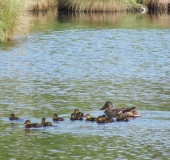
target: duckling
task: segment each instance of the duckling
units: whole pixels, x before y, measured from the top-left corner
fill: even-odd
[[[76,120],[83,120],[83,118],[81,116],[77,115],[76,116]]]
[[[77,115],[81,117],[84,117],[84,113],[80,112],[77,114]]]
[[[115,122],[114,121],[114,119],[110,117],[106,116],[106,122],[109,123]]]
[[[80,113],[79,112],[79,109],[75,109],[74,112],[76,114]]]
[[[84,117],[84,114],[83,113],[78,110],[80,109],[75,109],[74,112],[78,117]]]
[[[86,114],[85,119],[86,117],[86,121],[92,121],[92,122],[96,121],[96,118],[90,116],[90,114]]]
[[[71,114],[70,120],[73,120],[71,121],[76,120],[83,120],[83,118],[81,118],[85,115],[83,113],[78,110],[80,109],[76,109],[75,108],[74,113]]]
[[[15,120],[19,120],[19,118],[17,116],[16,118],[14,114],[11,114],[9,118],[11,121]]]
[[[107,123],[107,117],[104,115],[100,116],[102,117],[102,122],[100,123]]]
[[[25,123],[24,123],[26,128],[37,128],[41,127],[41,125],[37,123],[31,123],[30,120],[26,120]]]
[[[117,122],[122,121],[128,122],[129,121],[127,117],[120,113],[116,116],[116,120]]]
[[[51,122],[46,122],[46,119],[44,118],[42,118],[41,123],[42,126],[53,126]]]
[[[75,113],[72,113],[70,119],[72,121],[76,120],[76,116]]]
[[[65,120],[61,117],[57,117],[59,116],[56,114],[54,114],[53,119],[54,122],[61,121]]]
[[[98,116],[97,119],[97,123],[103,123],[103,117],[102,116]]]

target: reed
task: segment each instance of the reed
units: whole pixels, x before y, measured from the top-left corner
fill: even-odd
[[[57,7],[58,5],[58,1],[56,0],[26,0],[27,2],[27,10],[29,11],[40,12],[38,11],[47,12],[48,9],[52,7]]]
[[[14,36],[27,35],[29,31],[29,19],[26,14],[25,10],[26,4],[24,0],[0,0],[0,40],[1,42],[6,41],[10,41]]]
[[[59,10],[65,10],[83,12],[109,12],[126,11],[130,11],[137,10],[139,9],[141,5],[137,3],[136,4],[136,0],[59,0]]]
[[[154,11],[164,11],[168,10],[168,5],[170,5],[170,0],[143,0],[142,3],[147,6],[149,10]]]

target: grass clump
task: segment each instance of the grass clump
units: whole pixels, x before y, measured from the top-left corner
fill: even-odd
[[[26,4],[24,0],[0,0],[0,41],[2,42],[6,41],[10,41],[14,36],[27,35],[29,31],[29,23],[26,14],[25,10]]]
[[[130,11],[137,10],[141,5],[137,3],[136,4],[136,0],[59,0],[59,10],[66,10],[84,12],[111,12],[126,11]]]
[[[56,0],[26,0],[27,2],[27,10],[29,11],[40,12],[38,11],[47,12],[48,9],[52,7],[57,7],[58,5],[58,1]]]

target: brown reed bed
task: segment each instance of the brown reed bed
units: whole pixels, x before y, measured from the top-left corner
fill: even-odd
[[[170,0],[143,0],[142,3],[147,6],[149,11],[168,11],[169,10],[170,12]]]
[[[65,10],[79,12],[112,12],[129,11],[136,11],[140,9],[141,5],[141,4],[136,3],[136,1],[126,0],[128,1],[122,0],[59,0],[59,10]]]
[[[27,2],[27,11],[39,12],[39,11],[43,12],[47,12],[48,10],[48,9],[56,7],[55,8],[59,7],[58,6],[58,1],[56,0],[26,0]]]

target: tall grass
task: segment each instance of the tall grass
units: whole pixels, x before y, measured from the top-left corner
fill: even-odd
[[[109,12],[126,11],[130,11],[137,10],[139,9],[141,5],[136,3],[136,0],[59,0],[59,10],[68,10],[72,11],[87,12]]]
[[[53,7],[57,7],[58,5],[58,1],[56,0],[26,0],[27,2],[27,10],[30,11],[38,12],[41,11],[46,12],[49,8]]]
[[[24,0],[0,0],[0,41],[9,41],[14,38],[13,37],[17,35],[17,36],[22,35],[27,35],[29,30],[29,25],[25,10],[26,4]]]

